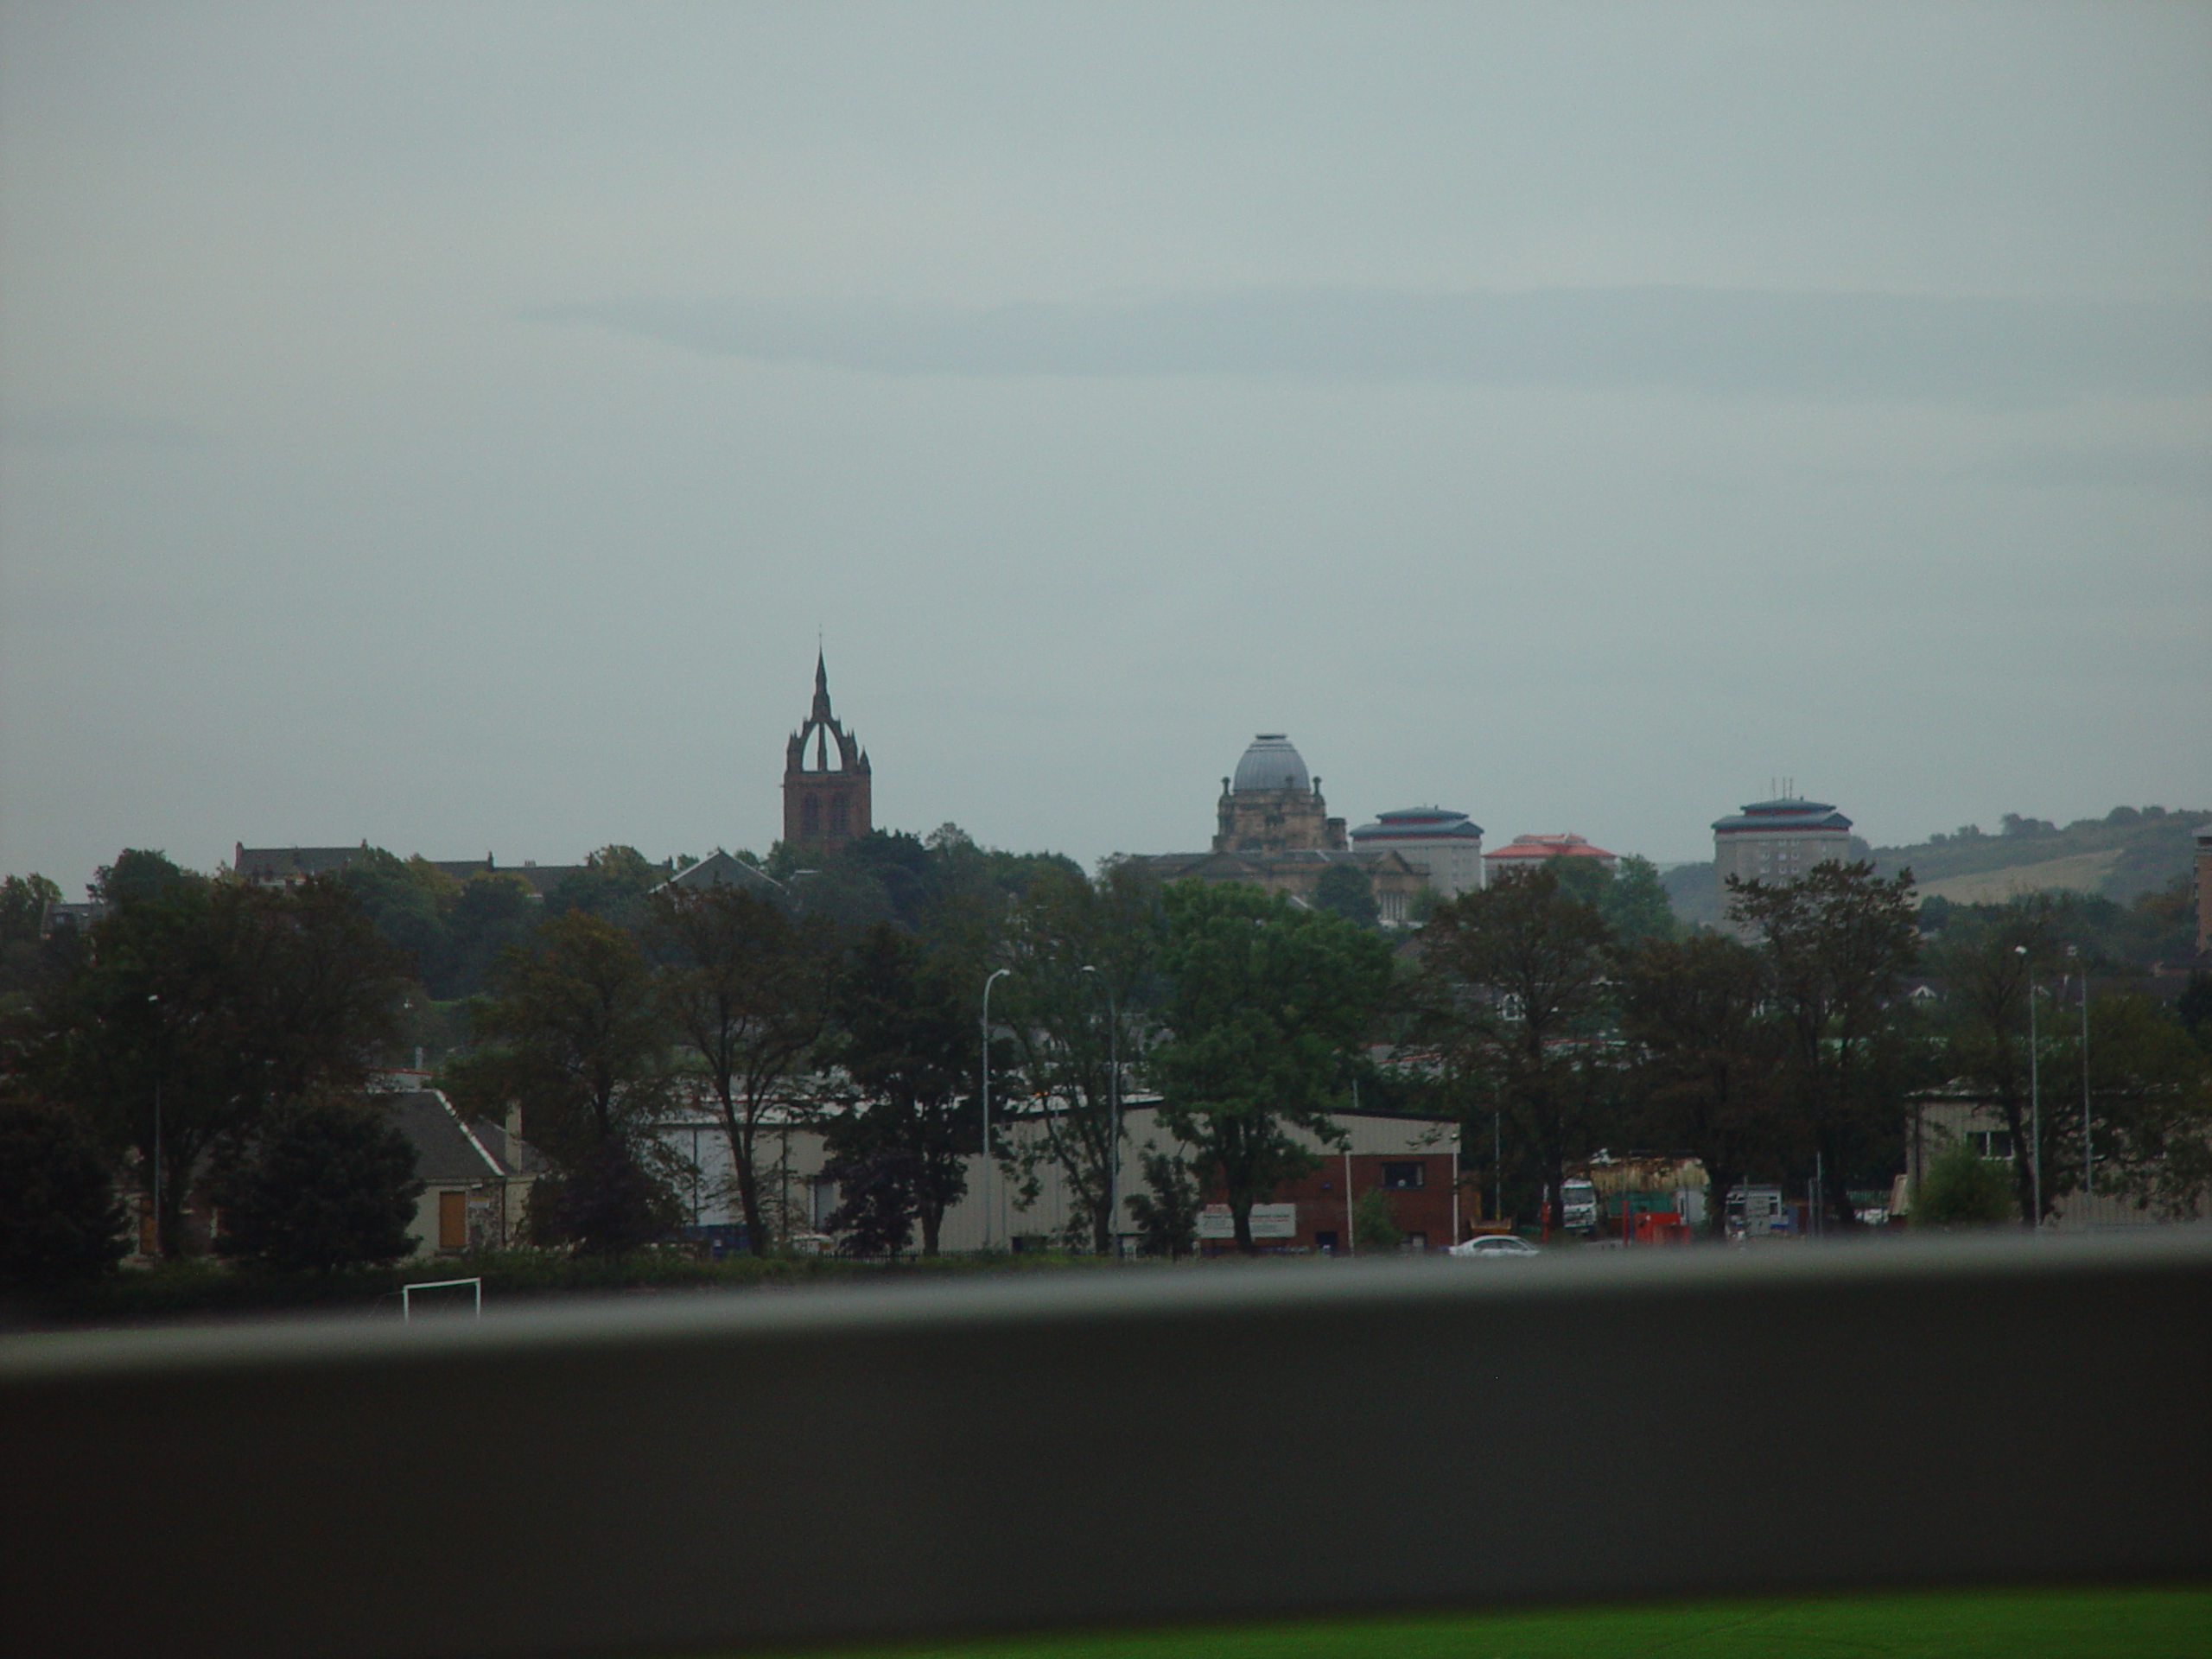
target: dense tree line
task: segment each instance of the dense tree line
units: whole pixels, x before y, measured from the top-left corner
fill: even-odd
[[[1250,1208],[1337,1140],[1332,1117],[1355,1099],[1462,1121],[1465,1168],[1523,1217],[1560,1212],[1566,1173],[1603,1147],[1694,1156],[1711,1174],[1713,1224],[1741,1184],[1821,1178],[1831,1224],[1852,1224],[1851,1191],[1889,1185],[1916,1090],[1967,1088],[2012,1130],[2012,1209],[2048,1211],[2088,1176],[2080,1113],[2026,1110],[2026,998],[2055,1017],[2062,973],[2076,987],[2072,1020],[2046,1017],[2038,1060],[2050,1076],[2082,1072],[2080,990],[2105,969],[2082,906],[2037,899],[2001,907],[1914,907],[1909,875],[1827,864],[1795,885],[1734,887],[1735,935],[1676,925],[1655,870],[1630,859],[1615,874],[1564,861],[1427,907],[1414,930],[1378,928],[1370,894],[1344,881],[1309,906],[1236,887],[1157,886],[1136,863],[1110,862],[1092,877],[1065,859],[988,851],[949,824],[926,838],[879,832],[810,861],[780,846],[760,865],[781,887],[672,888],[667,864],[610,846],[546,894],[495,874],[458,884],[424,863],[368,854],[340,875],[270,891],[184,872],[156,853],[124,853],[96,885],[108,912],[83,932],[37,938],[51,883],[11,877],[0,890],[0,1137],[22,1150],[6,1177],[73,1220],[0,1245],[27,1274],[99,1271],[118,1254],[113,1178],[158,1195],[156,1238],[173,1255],[194,1190],[224,1205],[232,1251],[311,1270],[402,1251],[412,1170],[363,1093],[371,1071],[403,1058],[433,1009],[455,1033],[439,1079],[466,1113],[499,1119],[512,1106],[554,1166],[532,1200],[538,1238],[619,1255],[669,1236],[683,1169],[655,1128],[678,1096],[707,1105],[729,1147],[734,1204],[763,1252],[787,1229],[763,1177],[766,1126],[799,1116],[824,1132],[843,1247],[868,1254],[933,1253],[985,1135],[977,1081],[986,1041],[995,1077],[990,1154],[1019,1205],[1052,1174],[1073,1199],[1066,1244],[1101,1251],[1128,1226],[1163,1254],[1188,1250],[1205,1197],[1224,1200],[1248,1249]],[[2212,1176],[2212,979],[2170,1010],[2105,976],[2087,1009],[2096,1186],[2176,1211]],[[1115,1191],[1128,1095],[1153,1093],[1173,1145],[1137,1148],[1141,1191]]]
[[[118,1173],[149,1197],[156,1250],[167,1257],[181,1250],[188,1198],[218,1179],[244,1192],[282,1126],[333,1102],[360,1103],[370,1072],[392,1044],[405,984],[405,962],[340,885],[321,879],[276,892],[194,875],[156,853],[127,852],[102,871],[93,891],[108,910],[87,929],[50,940],[30,983],[18,988],[0,1022],[0,1108],[24,1131],[46,1123],[55,1160],[74,1156],[60,1141],[103,1161],[111,1205]],[[80,1230],[111,1234],[121,1216],[79,1205]],[[55,1276],[26,1268],[24,1281]]]
[[[1885,880],[1866,863],[1822,865],[1789,886],[1731,882],[1731,915],[1740,931],[1624,933],[1557,868],[1439,906],[1424,931],[1421,993],[1443,1090],[1462,1102],[1471,1162],[1481,1162],[1492,1114],[1510,1128],[1505,1171],[1489,1170],[1523,1213],[1559,1204],[1563,1170],[1604,1147],[1695,1156],[1708,1172],[1711,1227],[1724,1226],[1726,1194],[1751,1180],[1817,1186],[1827,1226],[1854,1225],[1853,1190],[1884,1190],[1904,1161],[1905,1127],[1923,1090],[1984,1103],[2007,1131],[2012,1217],[2045,1216],[2084,1184],[2082,1014],[2092,966],[2107,975],[2088,1001],[2087,1086],[2099,1192],[2136,1199],[2158,1213],[2185,1213],[2212,1175],[2212,977],[2200,974],[2177,1008],[2152,1001],[2091,945],[2095,907],[2037,895],[2002,906],[1915,906],[1909,870]],[[2043,1017],[2035,1050],[2045,1107],[2031,1112],[2030,994]],[[2068,1018],[2057,1018],[2068,980],[2075,998]]]

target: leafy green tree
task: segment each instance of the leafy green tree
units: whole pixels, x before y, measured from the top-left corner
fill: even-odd
[[[394,1034],[405,965],[338,882],[320,877],[282,891],[207,881],[150,855],[125,855],[100,880],[114,908],[93,925],[81,966],[48,986],[18,1021],[7,1060],[30,1093],[80,1112],[116,1150],[136,1149],[141,1179],[150,1181],[157,1155],[162,1176],[157,1231],[164,1255],[180,1248],[186,1194],[204,1155],[249,1138],[273,1108],[321,1093],[357,1091]]]
[[[1072,861],[1050,855],[1014,855],[976,846],[956,824],[945,823],[927,839],[928,887],[914,929],[931,953],[960,984],[979,983],[988,973],[1012,960],[1010,938],[1017,924],[1014,912],[1043,887],[1084,881],[1083,870]]]
[[[917,1192],[923,1178],[919,1156],[909,1148],[892,1143],[885,1134],[888,1127],[880,1120],[855,1122],[824,1167],[825,1175],[839,1185],[840,1202],[825,1224],[840,1239],[840,1253],[852,1255],[898,1257],[910,1247],[918,1211]]]
[[[873,830],[830,853],[779,842],[772,849],[765,868],[770,875],[790,887],[795,901],[805,912],[828,919],[855,935],[881,920],[911,930],[918,926],[935,891],[931,852],[920,839],[908,833]]]
[[[2030,1098],[2029,999],[2038,976],[2048,969],[2054,948],[2052,906],[2031,895],[1979,922],[1950,919],[1929,964],[1944,986],[1938,1023],[1943,1065],[1952,1078],[1970,1087],[1993,1108],[2011,1136],[2016,1218],[2034,1217],[2037,1156]],[[2052,1134],[2045,1133],[2044,1192],[2046,1213],[2069,1186],[2051,1155]],[[2049,1132],[2060,1127],[2055,1116],[2045,1127]]]
[[[276,1271],[328,1274],[342,1267],[389,1262],[410,1253],[415,1243],[409,1232],[424,1184],[416,1179],[416,1155],[410,1141],[370,1102],[324,1097],[298,1101],[273,1112],[248,1146],[210,1184],[224,1222],[215,1244],[219,1254],[251,1259]]]
[[[919,838],[909,833],[876,830],[849,842],[840,851],[843,861],[855,871],[872,877],[890,904],[892,919],[908,930],[918,928],[937,890],[935,861],[929,849]]]
[[[1593,1107],[1601,1096],[1593,1084],[1588,1055],[1601,1013],[1610,934],[1595,905],[1573,895],[1564,861],[1554,860],[1439,905],[1422,932],[1421,991],[1451,1084],[1481,1105],[1465,1129],[1471,1144],[1490,1125],[1481,1120],[1495,1107],[1512,1122],[1516,1139],[1532,1149],[1549,1214],[1562,1217],[1567,1165],[1593,1149]]]
[[[1186,1161],[1179,1155],[1163,1154],[1148,1146],[1139,1154],[1145,1190],[1131,1196],[1127,1203],[1139,1231],[1141,1253],[1148,1255],[1163,1255],[1173,1259],[1195,1253],[1201,1195]]]
[[[1380,925],[1380,910],[1374,893],[1372,880],[1364,870],[1351,864],[1332,864],[1324,870],[1316,883],[1312,901],[1316,909],[1338,916],[1361,927],[1374,928]]]
[[[802,913],[822,922],[842,935],[855,936],[878,924],[893,921],[894,914],[891,900],[875,874],[861,865],[833,855],[820,861],[818,868],[804,867],[793,870],[787,880],[793,902]]]
[[[1655,865],[1639,855],[1621,856],[1615,869],[1608,870],[1595,858],[1560,856],[1546,860],[1541,867],[1555,879],[1562,893],[1596,910],[1618,943],[1626,946],[1645,938],[1672,938],[1682,931],[1666,887]]]
[[[493,969],[492,994],[474,1010],[480,1049],[448,1069],[454,1091],[482,1115],[497,1116],[509,1101],[519,1103],[533,1142],[572,1172],[594,1150],[611,1142],[647,1153],[632,1143],[665,1100],[671,1034],[665,1009],[647,961],[635,941],[614,923],[581,908],[548,918],[527,944],[509,947]]]
[[[1754,931],[1767,963],[1770,1001],[1786,1035],[1784,1075],[1793,1103],[1821,1159],[1832,1219],[1845,1228],[1857,1224],[1847,1191],[1853,1181],[1879,1179],[1895,1166],[1910,1077],[1907,1009],[1897,998],[1897,982],[1916,962],[1917,937],[1910,870],[1885,881],[1869,863],[1822,862],[1795,882],[1776,885],[1729,879],[1731,917]]]
[[[528,1215],[528,1231],[541,1243],[571,1243],[588,1254],[615,1258],[629,1255],[666,1239],[681,1223],[683,1212],[661,1171],[648,1166],[633,1143],[612,1136],[588,1146],[553,1178],[542,1178],[532,1188]]]
[[[1357,1248],[1381,1250],[1394,1250],[1403,1242],[1404,1233],[1394,1217],[1387,1194],[1377,1188],[1359,1195],[1353,1206],[1353,1236]]]
[[[1022,1096],[1051,1108],[1030,1116],[1031,1136],[1007,1147],[1001,1154],[1019,1192],[1033,1200],[1041,1168],[1055,1168],[1071,1198],[1071,1234],[1102,1255],[1112,1248],[1107,1175],[1119,1148],[1111,1063],[1117,1055],[1126,1068],[1135,1054],[1135,1020],[1151,992],[1158,948],[1159,886],[1135,866],[1109,865],[1095,884],[1076,871],[1052,868],[1038,876],[1010,907],[1000,958],[1013,970],[999,985],[994,1011],[1013,1033],[1001,1099],[1011,1105]],[[995,1050],[995,1068],[1005,1064]]]
[[[190,884],[201,879],[182,869],[160,850],[124,849],[112,865],[99,867],[92,890],[96,899],[111,904],[158,896],[179,884]]]
[[[1680,936],[1681,930],[1656,867],[1641,855],[1624,855],[1605,885],[1598,906],[1618,943],[1625,947],[1647,939],[1666,940]]]
[[[2088,1071],[2096,1193],[2130,1198],[2166,1219],[2190,1219],[2212,1179],[2212,1062],[2174,1012],[2138,991],[2094,996],[2089,1003]],[[2082,1149],[2080,1094],[2082,1070],[2078,1024],[2054,1020],[2056,1040],[2047,1033],[2042,1077],[2046,1191],[2074,1192],[2082,1185]]]
[[[35,978],[41,957],[41,929],[48,904],[60,899],[59,886],[42,875],[35,874],[26,877],[10,875],[0,880],[0,1000],[25,992]]]
[[[1389,947],[1381,938],[1333,915],[1294,909],[1283,898],[1238,885],[1180,882],[1165,890],[1162,965],[1170,988],[1161,1014],[1167,1038],[1150,1056],[1162,1092],[1161,1121],[1195,1152],[1194,1163],[1226,1192],[1238,1249],[1253,1254],[1250,1209],[1281,1183],[1311,1171],[1318,1160],[1289,1131],[1302,1128],[1329,1146],[1339,1138],[1327,1112],[1389,991],[1391,973]]]
[[[383,936],[410,959],[416,977],[425,982],[442,966],[451,948],[445,915],[460,896],[460,884],[421,859],[404,861],[380,849],[366,849],[337,877]]]
[[[1929,1162],[1912,1201],[1911,1224],[1917,1227],[1964,1224],[1996,1224],[2017,1220],[2020,1213],[2007,1172],[1996,1162],[1980,1157],[1969,1146],[1954,1146]]]
[[[664,890],[653,899],[646,937],[661,963],[660,994],[671,1024],[694,1052],[713,1095],[728,1145],[750,1249],[765,1255],[772,1245],[764,1222],[756,1146],[763,1116],[826,1029],[833,957],[825,927],[816,918],[795,919],[779,904],[750,891],[717,885],[705,889]]]
[[[979,1148],[979,1113],[974,1099],[960,1093],[973,1071],[976,1016],[943,963],[931,957],[919,940],[886,922],[861,935],[836,988],[834,1055],[861,1093],[854,1109],[831,1116],[825,1136],[830,1175],[840,1183],[841,1208],[831,1222],[832,1230],[847,1230],[863,1221],[877,1230],[894,1230],[897,1211],[919,1223],[924,1255],[938,1255],[943,1215],[966,1191],[965,1156]]]
[[[1716,1236],[1725,1233],[1727,1196],[1754,1167],[1777,1160],[1785,1135],[1777,1099],[1783,1057],[1777,1026],[1762,1016],[1767,989],[1764,964],[1758,953],[1725,934],[1704,932],[1681,940],[1646,937],[1622,953],[1614,976],[1622,1033],[1634,1058],[1641,1142],[1687,1153],[1703,1164],[1710,1181],[1707,1226]]]
[[[35,874],[28,877],[10,875],[0,880],[0,942],[36,941],[47,905],[60,899],[60,888],[48,878]]]
[[[424,982],[430,995],[442,1001],[474,996],[484,990],[493,967],[506,950],[526,944],[545,912],[526,879],[509,870],[479,874],[465,882],[440,911],[444,923],[444,945],[433,960],[423,964]]]
[[[20,1099],[0,1104],[0,1292],[48,1290],[104,1276],[127,1254],[126,1215],[116,1195],[111,1168],[96,1138],[78,1118],[54,1108]]]
[[[2201,1046],[2212,1053],[2212,972],[2199,969],[2191,971],[2184,989],[2175,1003],[2175,1013],[2184,1028]]]
[[[675,873],[668,864],[654,864],[632,846],[610,844],[588,855],[583,867],[562,879],[545,897],[545,913],[554,916],[582,910],[634,933],[645,924],[650,893]]]

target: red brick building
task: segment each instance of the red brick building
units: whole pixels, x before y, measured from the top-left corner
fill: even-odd
[[[1351,1208],[1370,1192],[1382,1192],[1393,1223],[1405,1236],[1400,1249],[1408,1252],[1441,1250],[1459,1241],[1462,1223],[1457,1190],[1459,1130],[1456,1122],[1391,1115],[1345,1112],[1332,1120],[1349,1141],[1344,1148],[1323,1147],[1317,1138],[1295,1130],[1294,1135],[1321,1156],[1320,1166],[1302,1180],[1281,1185],[1254,1213],[1254,1243],[1262,1252],[1344,1251],[1351,1246]],[[1205,1254],[1233,1251],[1224,1192],[1208,1193],[1209,1214],[1201,1217],[1200,1249]]]

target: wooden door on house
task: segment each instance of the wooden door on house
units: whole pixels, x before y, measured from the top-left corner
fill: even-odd
[[[438,1247],[442,1249],[463,1249],[467,1247],[467,1236],[465,1193],[459,1191],[445,1191],[439,1193]]]

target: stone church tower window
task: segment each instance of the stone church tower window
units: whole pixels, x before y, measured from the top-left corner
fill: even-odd
[[[784,839],[786,843],[830,853],[872,830],[871,770],[867,753],[834,716],[826,680],[826,661],[818,652],[812,705],[807,721],[789,738],[784,785]]]

